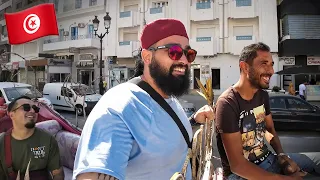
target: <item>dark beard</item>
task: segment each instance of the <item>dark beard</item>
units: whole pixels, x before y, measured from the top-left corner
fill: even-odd
[[[34,128],[36,123],[34,122],[36,121],[32,120],[31,121],[25,124],[25,127],[28,129],[33,129]]]
[[[149,65],[150,73],[151,76],[154,80],[156,84],[166,95],[170,96],[174,96],[178,97],[188,93],[189,92],[190,82],[189,75],[190,77],[190,71],[188,67],[188,65],[178,64],[174,64],[170,67],[169,72],[163,67],[160,65],[158,61],[154,58],[153,57],[151,64]],[[186,68],[185,73],[184,75],[175,76],[172,74],[175,67],[177,67]]]
[[[265,86],[260,83],[260,75],[257,74],[253,67],[250,67],[249,70],[249,81],[252,87],[258,89],[268,89],[269,87],[269,85],[267,85]]]

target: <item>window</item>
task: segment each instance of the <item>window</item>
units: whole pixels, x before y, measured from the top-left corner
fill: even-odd
[[[70,89],[63,87],[61,89],[61,96],[72,97],[73,97],[73,94]]]
[[[78,39],[78,27],[71,27],[71,40],[74,40]]]
[[[78,9],[82,7],[82,0],[75,0],[75,9]]]
[[[4,12],[5,14],[4,10],[1,10],[0,13],[0,20],[3,20],[4,18]]]
[[[2,25],[2,33],[6,38],[7,34],[7,29],[5,24],[3,27]]]
[[[307,104],[301,100],[290,98],[286,99],[288,100],[288,109],[295,110],[304,110],[308,111],[311,110],[311,107]]]
[[[88,34],[89,38],[93,38],[94,36],[94,29],[93,24],[89,24],[91,25],[88,25]]]
[[[58,11],[59,4],[59,0],[54,0],[54,6],[56,11]]]
[[[63,40],[64,34],[64,29],[59,29],[59,39],[60,41]]]
[[[158,8],[166,6],[168,6],[168,1],[164,2],[154,2],[153,4],[153,8]]]
[[[284,109],[286,108],[285,101],[283,98],[271,98],[270,101],[270,107],[273,109]]]
[[[233,34],[236,38],[236,40],[252,40],[253,30],[253,26],[234,26],[233,29]]]
[[[212,88],[215,89],[220,89],[220,69],[211,69],[212,79]]]
[[[4,91],[7,96],[8,100],[11,101],[12,101],[17,98],[23,95],[25,95],[31,98],[41,98],[42,96],[42,94],[35,88],[31,86],[27,87],[21,87],[9,88],[5,88]]]
[[[16,9],[18,9],[22,8],[22,2],[18,2],[16,5]]]
[[[200,41],[211,41],[211,37],[212,37],[216,36],[214,34],[215,29],[213,28],[198,28],[197,31],[197,39],[195,40]]]
[[[89,6],[93,6],[97,5],[97,0],[90,0],[89,2]]]

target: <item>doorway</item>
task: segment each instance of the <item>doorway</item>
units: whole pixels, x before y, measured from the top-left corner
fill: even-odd
[[[79,70],[78,73],[78,82],[81,82],[79,83],[84,84],[88,86],[92,85],[92,82],[94,82],[94,70]]]
[[[194,75],[193,80],[193,89],[199,89],[196,78],[200,79],[200,70],[198,67],[197,69],[193,69],[193,77]]]

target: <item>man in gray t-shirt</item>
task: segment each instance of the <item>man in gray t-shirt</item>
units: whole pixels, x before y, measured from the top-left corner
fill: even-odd
[[[302,170],[311,173],[316,173],[316,164],[309,158],[300,154],[292,154],[288,155],[284,153],[278,136],[275,130],[270,109],[268,92],[261,90],[269,88],[270,79],[274,72],[273,67],[274,62],[268,46],[262,43],[252,44],[244,48],[240,56],[240,79],[234,86],[228,89],[221,95],[217,101],[215,109],[215,123],[217,131],[217,144],[221,159],[225,178],[230,179],[302,179],[305,174]],[[278,155],[273,155],[264,142],[264,138],[268,130],[272,137],[270,144]],[[291,176],[285,176],[280,174],[286,174]]]

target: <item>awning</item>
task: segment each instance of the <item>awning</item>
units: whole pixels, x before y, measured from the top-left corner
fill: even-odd
[[[25,66],[46,66],[48,63],[47,59],[39,59],[37,60],[28,60],[25,62]]]
[[[296,65],[298,66],[292,66],[286,69],[276,72],[276,74],[283,75],[290,75],[307,74],[320,74],[320,70],[319,67],[315,66],[304,66],[298,65],[300,66]]]

